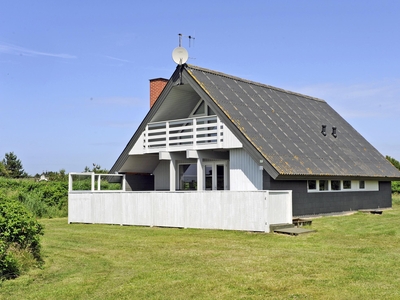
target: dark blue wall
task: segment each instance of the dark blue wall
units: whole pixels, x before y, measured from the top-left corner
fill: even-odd
[[[281,181],[272,179],[264,170],[263,189],[268,190],[292,190],[292,198],[293,216],[317,214],[336,212],[351,211],[365,209],[387,208],[392,206],[391,189],[391,182],[379,182],[379,191],[372,191],[334,192],[323,192],[307,193],[307,180],[281,180]]]
[[[126,174],[126,191],[153,191],[154,189],[154,176],[145,174]]]

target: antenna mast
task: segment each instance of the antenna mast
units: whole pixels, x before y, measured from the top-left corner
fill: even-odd
[[[179,47],[181,47],[182,41],[182,37],[187,37],[189,40],[189,48],[191,47],[191,43],[192,39],[194,42],[195,38],[196,37],[190,36],[192,35],[186,36],[180,33],[178,34],[179,38]]]
[[[172,53],[172,57],[174,62],[179,65],[180,71],[179,76],[180,74],[180,81],[179,85],[183,85],[182,78],[182,72],[183,66],[187,61],[189,57],[187,50],[181,46],[182,44],[182,38],[183,36],[180,32],[178,35],[179,40],[178,47],[175,48]],[[189,48],[190,46],[191,40],[195,38],[191,36],[187,36],[189,39]]]

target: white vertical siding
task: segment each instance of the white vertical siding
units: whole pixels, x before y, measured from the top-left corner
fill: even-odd
[[[288,205],[287,200],[288,195],[288,191],[269,191],[268,195],[268,199],[264,208],[266,215],[266,219],[269,223],[269,225],[274,224],[278,224],[282,222],[282,220],[288,220],[292,218],[292,205]],[[292,197],[292,191],[289,191],[290,195],[290,200]]]
[[[230,149],[230,190],[241,191],[247,191],[262,190],[262,172],[259,168],[259,166],[249,155],[244,149]]]
[[[131,155],[143,154],[143,149],[144,143],[143,145],[144,137],[144,133],[143,131],[140,137],[136,142],[132,148],[129,153]]]
[[[291,191],[247,191],[241,192],[221,191],[187,192],[118,192],[96,191],[94,192],[70,192],[68,202],[68,222],[131,225],[158,226],[192,228],[257,231],[269,232],[271,224],[292,223],[292,202]]]
[[[153,173],[155,178],[155,190],[169,190],[170,186],[170,173],[169,169],[170,161],[168,160],[161,160],[157,166]]]
[[[242,148],[243,146],[242,144],[232,132],[224,125],[223,132],[223,148],[229,149],[232,148]]]

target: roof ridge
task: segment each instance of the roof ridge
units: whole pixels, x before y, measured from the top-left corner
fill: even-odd
[[[321,102],[326,102],[325,100],[307,95],[287,90],[273,86],[249,80],[239,77],[220,72],[205,68],[189,64],[186,64],[187,67],[192,69],[196,69],[200,71],[201,71],[228,78],[243,82],[249,84],[255,85],[263,87],[282,92],[302,97]]]

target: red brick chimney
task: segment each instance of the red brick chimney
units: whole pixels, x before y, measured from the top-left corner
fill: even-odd
[[[150,108],[152,107],[159,96],[168,82],[168,79],[162,78],[157,78],[153,79],[150,79]]]

